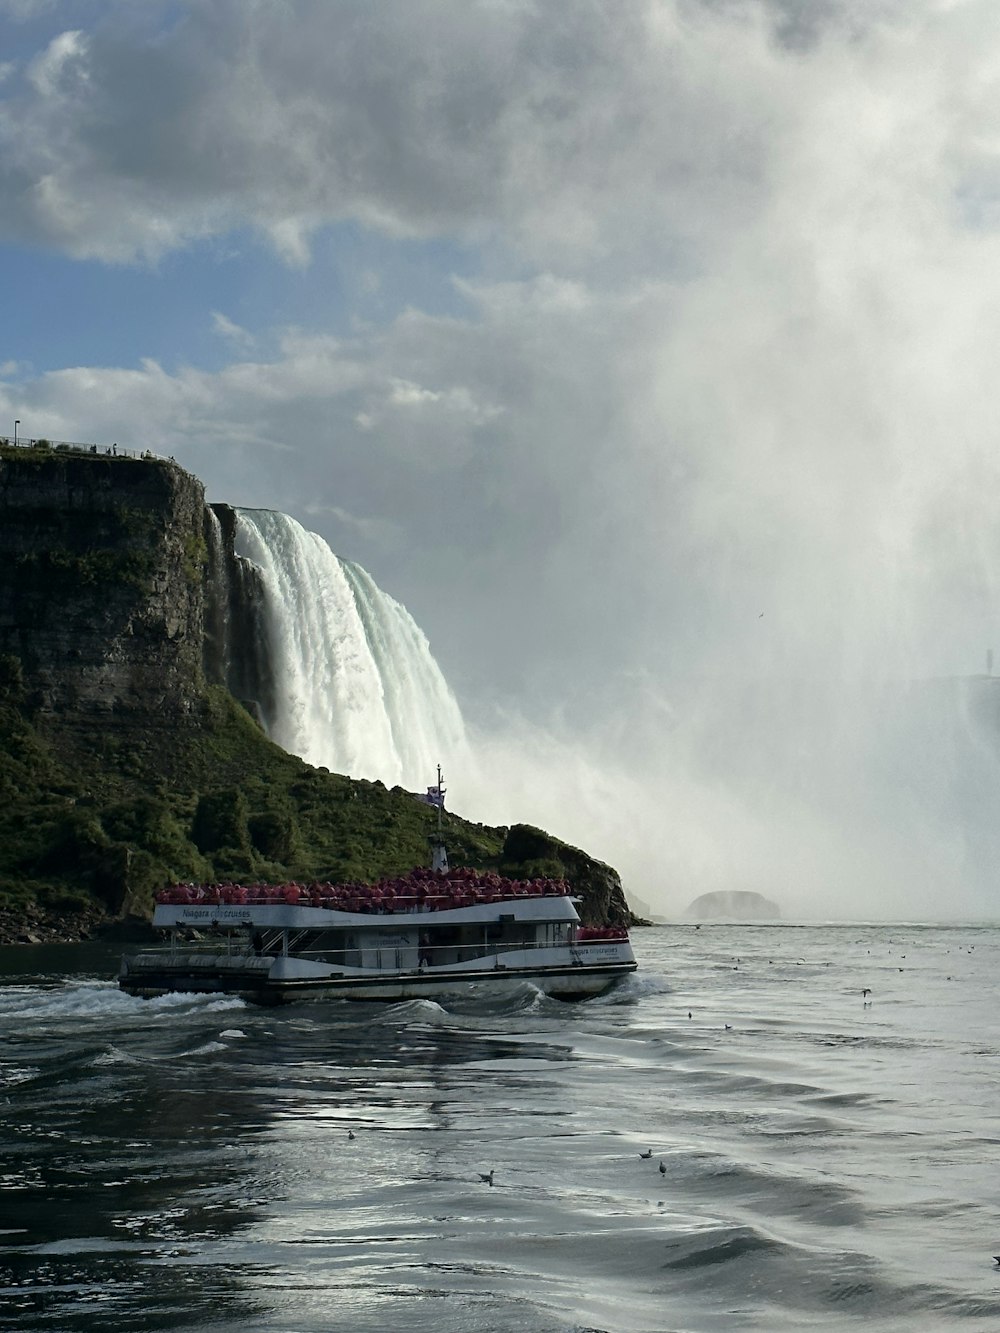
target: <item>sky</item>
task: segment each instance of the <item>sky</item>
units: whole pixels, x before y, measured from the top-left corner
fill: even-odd
[[[0,434],[108,443],[171,455],[204,480],[210,500],[285,510],[368,570],[420,623],[477,736],[492,782],[468,801],[493,819],[531,818],[615,861],[638,897],[667,913],[714,887],[765,891],[794,915],[995,915],[996,704],[983,673],[997,634],[1000,471],[1000,11],[993,0],[385,0],[0,0]]]

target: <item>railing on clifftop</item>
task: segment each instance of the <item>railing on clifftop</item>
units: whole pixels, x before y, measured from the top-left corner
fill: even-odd
[[[116,442],[109,446],[90,443],[52,440],[46,437],[32,438],[19,437],[16,441],[8,437],[0,436],[0,447],[37,450],[46,450],[56,452],[74,452],[94,456],[176,462],[173,456],[166,458],[149,450],[140,451],[119,447]]]

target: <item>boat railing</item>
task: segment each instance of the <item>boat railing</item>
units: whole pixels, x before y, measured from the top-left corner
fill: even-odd
[[[388,901],[357,903],[338,901],[311,901],[306,898],[291,903],[285,898],[274,896],[263,896],[244,901],[236,899],[193,899],[189,901],[161,900],[161,905],[198,906],[279,906],[314,907],[326,910],[373,916],[398,915],[420,915],[472,906],[490,905],[509,902],[513,903],[536,897],[573,896],[569,895],[536,895],[511,893],[483,895],[472,897],[449,895],[430,895],[425,898],[397,898]]]
[[[568,932],[558,938],[529,940],[505,939],[436,945],[416,942],[401,945],[375,942],[361,946],[307,946],[291,937],[288,946],[288,954],[297,958],[322,960],[331,964],[352,967],[362,967],[362,955],[378,950],[384,954],[398,953],[414,959],[414,969],[423,964],[430,966],[460,962],[517,951],[532,951],[564,947],[575,943]],[[246,934],[233,930],[218,934],[176,939],[170,942],[148,945],[142,949],[141,956],[256,957],[270,960],[284,952],[279,940],[269,940],[255,947]]]
[[[529,952],[606,942],[628,941],[627,931],[622,930],[595,938],[576,939],[568,933],[558,938],[526,940],[506,939],[437,945],[413,943],[401,945],[373,943],[362,947],[323,947],[305,948],[289,946],[289,953],[301,958],[314,957],[348,966],[360,966],[359,960],[362,953],[377,949],[387,954],[398,950],[400,954],[416,954],[419,961],[432,965],[514,952]]]

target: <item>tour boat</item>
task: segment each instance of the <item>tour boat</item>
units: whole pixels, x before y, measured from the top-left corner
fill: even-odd
[[[229,992],[262,1002],[279,1002],[310,994],[365,1000],[433,997],[473,986],[477,988],[527,981],[554,996],[570,999],[597,994],[637,968],[626,928],[582,926],[574,897],[565,881],[548,879],[514,881],[469,868],[449,869],[443,841],[433,840],[433,866],[372,886],[357,884],[251,884],[179,885],[158,893],[152,925],[170,934],[168,943],[124,957],[118,983],[125,992],[145,997],[170,992]]]
[[[404,999],[435,996],[471,985],[527,980],[551,995],[575,999],[600,992],[637,967],[624,927],[590,928],[580,925],[575,900],[560,882],[503,882],[494,876],[415,871],[405,886],[259,885],[180,886],[159,895],[152,924],[169,932],[169,943],[124,958],[118,984],[130,994],[152,995],[173,991],[225,991],[266,1002],[319,993],[355,999]]]

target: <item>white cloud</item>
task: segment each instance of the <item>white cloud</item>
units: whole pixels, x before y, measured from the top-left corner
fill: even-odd
[[[220,311],[212,311],[211,315],[213,331],[228,341],[245,348],[251,347],[255,341],[254,337],[249,331],[237,324]]]
[[[59,0],[0,0],[0,16],[8,17],[15,22],[25,22],[35,17],[54,11]]]
[[[465,417],[474,425],[483,425],[501,414],[502,409],[496,406],[478,402],[474,394],[465,386],[455,386],[438,390],[432,390],[406,380],[391,379],[384,400],[387,407],[416,411],[426,410],[440,417],[446,414]]]
[[[312,227],[306,219],[286,217],[271,223],[263,223],[263,229],[282,258],[292,267],[304,267],[308,264],[310,257],[309,235]]]
[[[935,96],[941,152],[949,156],[958,190],[970,187],[984,153],[965,163],[964,130],[976,122],[990,158],[988,126],[995,123],[991,50],[976,50],[965,35],[986,13],[978,3],[950,14],[929,3],[862,7],[828,5],[810,25],[812,44],[789,51],[774,33],[803,32],[796,6],[624,0],[613,9],[458,0],[385,0],[376,23],[354,5],[306,0],[278,9],[220,0],[210,7],[183,4],[172,27],[157,31],[155,7],[142,16],[108,1],[106,24],[57,35],[29,66],[29,86],[9,95],[0,129],[6,156],[0,227],[16,238],[37,227],[37,238],[76,253],[119,260],[156,255],[199,236],[255,224],[291,264],[307,263],[311,233],[334,219],[351,218],[396,236],[454,234],[513,243],[551,268],[588,265],[690,269],[735,220],[752,226],[801,109],[808,110],[834,81],[845,95],[838,114],[863,119],[878,108],[867,74],[890,80],[881,104],[900,109],[903,96]],[[972,63],[961,81],[953,74],[968,54]]]
[[[48,99],[58,99],[73,93],[85,93],[86,89],[77,85],[86,85],[89,79],[86,61],[89,44],[85,35],[80,29],[62,32],[49,43],[45,50],[30,63],[27,70],[27,79],[41,97]]]

